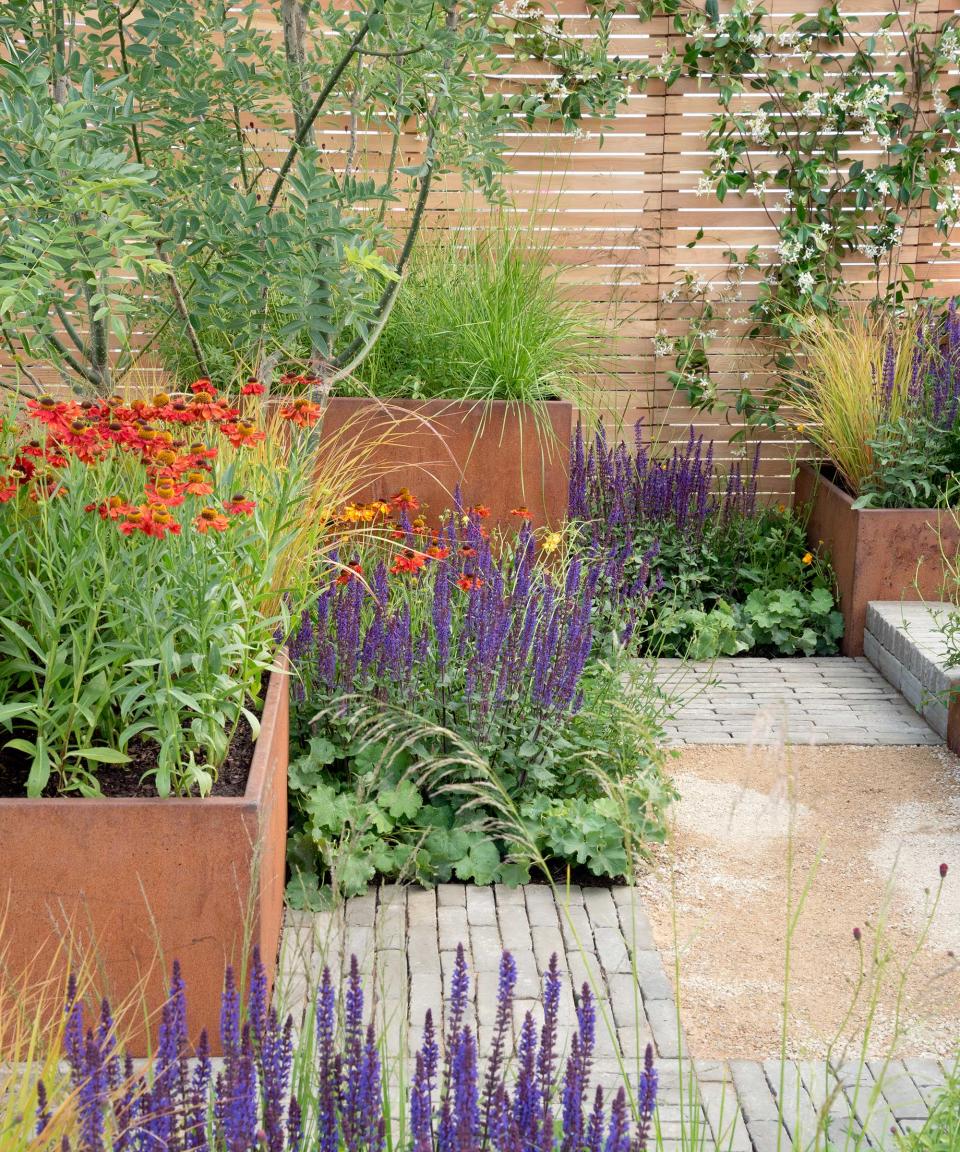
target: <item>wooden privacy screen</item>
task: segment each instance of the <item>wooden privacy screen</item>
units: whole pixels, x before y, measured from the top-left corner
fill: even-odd
[[[667,90],[661,82],[651,82],[644,93],[632,95],[612,123],[585,122],[576,138],[542,126],[530,131],[520,124],[509,142],[512,171],[505,182],[516,214],[539,231],[546,231],[571,296],[617,322],[617,333],[603,385],[603,405],[610,418],[631,425],[640,416],[666,440],[685,440],[692,418],[700,431],[725,445],[735,428],[725,416],[693,415],[666,381],[673,360],[654,356],[654,337],[660,329],[672,336],[685,331],[685,305],[664,300],[683,269],[720,286],[727,264],[722,255],[728,247],[743,252],[756,243],[766,252],[777,245],[777,231],[757,199],[730,195],[724,203],[697,195],[698,181],[708,161],[703,135],[718,106],[707,77],[699,82],[683,80]],[[746,381],[762,387],[765,362],[762,350],[745,338],[744,310],[754,286],[747,280],[740,301],[724,307],[711,348],[711,375],[720,390],[740,388]],[[340,109],[321,122],[319,137],[334,169],[343,169],[353,139],[354,161],[362,172],[384,171],[390,138],[374,121],[360,118],[351,134],[348,109]],[[906,230],[904,260],[935,283],[938,295],[960,293],[960,260],[943,258],[932,220]],[[616,15],[610,52],[627,59],[660,58],[671,43],[681,46],[664,18],[642,23],[634,14]],[[484,223],[491,210],[466,196],[455,176],[435,182],[427,229]],[[764,446],[761,490],[772,498],[789,494],[791,461],[803,447],[786,437]],[[560,0],[556,10],[565,17],[567,33],[588,41],[595,29],[584,0]],[[869,31],[889,10],[889,6],[867,0],[844,0],[843,10],[859,15],[859,31]],[[935,26],[956,11],[954,0],[919,0],[918,15]],[[817,0],[769,0],[775,18],[818,9]],[[423,146],[412,133],[401,140],[401,165],[415,164]],[[850,284],[866,283],[869,261],[854,257],[846,270]],[[284,150],[284,139],[261,133],[257,146],[265,153]],[[262,0],[262,28],[278,29],[269,0]],[[866,145],[850,153],[868,162],[872,154]],[[538,75],[528,63],[516,69],[516,76]],[[716,453],[727,460],[743,451],[742,446]],[[706,235],[694,248],[687,247],[701,227]],[[766,202],[776,220],[776,197]]]

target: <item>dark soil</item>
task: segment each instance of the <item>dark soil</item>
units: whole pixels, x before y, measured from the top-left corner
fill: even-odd
[[[129,763],[121,765],[98,765],[96,773],[102,796],[113,798],[155,798],[157,794],[153,775],[143,775],[152,772],[156,762],[156,744],[151,741],[139,741],[134,739],[126,749],[131,758]],[[235,797],[244,795],[255,744],[247,720],[242,715],[224,762],[220,768],[212,790],[212,796]],[[0,798],[25,798],[29,763],[23,754],[0,749]],[[42,795],[48,797],[60,795],[52,778]],[[252,711],[261,712],[247,701]]]
[[[547,867],[550,873],[550,879],[561,893],[567,883],[581,887],[602,888],[611,888],[628,882],[624,877],[597,876],[585,866],[575,865],[569,867],[564,861],[547,861]],[[531,869],[530,884],[548,884],[548,878],[538,869]]]
[[[825,461],[819,465],[820,475],[831,482],[842,491],[856,499],[856,493],[852,491],[846,482],[841,476],[834,465],[830,461]]]

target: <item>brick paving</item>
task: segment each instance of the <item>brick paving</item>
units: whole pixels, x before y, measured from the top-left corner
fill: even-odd
[[[309,998],[326,965],[337,980],[355,953],[363,971],[377,1024],[384,1038],[390,1081],[397,1093],[409,1074],[409,1055],[421,1044],[423,1016],[429,1007],[440,1020],[457,945],[463,942],[472,975],[470,1017],[484,1051],[492,1030],[500,952],[509,947],[518,964],[515,1029],[528,1009],[539,1014],[538,996],[546,966],[556,952],[563,975],[559,1044],[566,1048],[575,1027],[575,991],[587,980],[599,1002],[594,1082],[612,1089],[627,1075],[635,1082],[646,1043],[654,1044],[661,1084],[658,1108],[659,1144],[668,1152],[792,1152],[824,1145],[823,1128],[836,1148],[848,1134],[864,1147],[894,1150],[898,1137],[920,1126],[945,1079],[944,1065],[932,1058],[829,1068],[824,1061],[690,1060],[679,1026],[671,981],[665,972],[640,898],[631,888],[572,888],[556,897],[547,886],[530,885],[515,889],[447,884],[432,890],[387,885],[347,901],[343,909],[326,913],[287,912],[277,995],[300,1027],[308,1017]]]
[[[706,662],[684,662],[678,659],[661,659],[656,667],[656,680],[667,697],[677,702],[672,719],[665,725],[668,739],[675,744],[781,744],[936,745],[944,741],[867,659],[834,657],[802,659],[735,658]]]
[[[515,1030],[528,1010],[540,1015],[539,994],[550,957],[557,954],[563,976],[559,1044],[566,1048],[575,1028],[575,999],[586,980],[599,1002],[594,1082],[613,1088],[627,1075],[636,1082],[646,1043],[654,1045],[661,1082],[658,1110],[659,1144],[668,1152],[796,1152],[829,1144],[894,1150],[900,1136],[920,1126],[945,1079],[945,1067],[934,1058],[830,1067],[823,1061],[690,1060],[679,1023],[672,983],[665,971],[640,898],[631,888],[572,887],[558,896],[547,886],[492,887],[446,884],[432,890],[386,885],[347,901],[343,909],[319,914],[287,912],[278,989],[285,1006],[301,1025],[324,965],[338,981],[354,954],[361,964],[378,1028],[384,1037],[391,1084],[400,1091],[411,1054],[420,1046],[426,1009],[441,1020],[458,942],[464,945],[472,977],[469,1019],[484,1050],[492,1034],[500,953],[509,948],[516,961]],[[655,676],[674,713],[666,732],[672,744],[777,744],[936,745],[943,740],[866,658],[782,659],[737,658],[705,663],[659,660]]]

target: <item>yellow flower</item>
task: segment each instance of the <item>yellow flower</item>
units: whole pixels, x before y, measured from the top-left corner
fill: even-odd
[[[555,552],[561,544],[563,537],[561,532],[550,532],[544,538],[541,546],[543,551],[550,553]]]
[[[803,434],[805,430],[805,426],[802,422],[796,425],[796,432],[799,434]]]
[[[810,565],[813,560],[813,554],[808,551],[803,555],[802,560],[803,565]]]

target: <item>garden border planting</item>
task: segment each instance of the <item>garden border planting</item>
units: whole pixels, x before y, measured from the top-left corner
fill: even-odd
[[[45,797],[0,799],[0,921],[4,926],[5,963],[13,974],[35,964],[41,973],[58,963],[56,953],[67,933],[80,948],[96,943],[96,969],[90,973],[95,987],[118,1005],[140,991],[142,974],[151,973],[145,986],[146,1008],[156,1011],[166,1000],[167,965],[177,957],[191,988],[189,1029],[193,1035],[206,1026],[215,1037],[225,963],[241,964],[244,942],[258,944],[269,979],[273,980],[282,924],[286,836],[289,697],[286,654],[281,654],[269,683],[245,792],[242,797],[170,798]],[[147,1037],[141,1028],[132,1044],[133,1055],[146,1054]]]
[[[864,634],[869,601],[914,600],[938,597],[944,578],[942,551],[949,555],[960,549],[960,530],[948,512],[932,509],[853,508],[854,499],[826,477],[815,462],[800,463],[795,482],[795,504],[811,508],[806,533],[811,546],[826,548],[836,577],[839,603],[846,627],[841,645],[844,656],[864,655]]]

